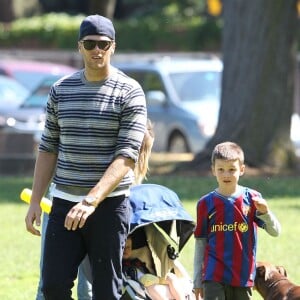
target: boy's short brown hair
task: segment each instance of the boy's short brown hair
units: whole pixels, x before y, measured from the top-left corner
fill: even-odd
[[[214,165],[216,159],[231,160],[239,160],[240,164],[244,164],[244,153],[241,147],[237,144],[236,143],[227,141],[216,145],[213,151],[212,152],[211,161],[212,165]]]

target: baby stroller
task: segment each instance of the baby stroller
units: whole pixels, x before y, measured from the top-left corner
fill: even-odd
[[[131,188],[130,199],[132,211],[130,235],[132,239],[132,258],[137,258],[146,263],[148,269],[153,274],[163,279],[168,272],[173,272],[178,276],[184,278],[188,284],[188,291],[186,299],[194,299],[192,291],[192,283],[188,274],[178,259],[180,252],[186,244],[193,232],[195,224],[192,218],[183,207],[176,193],[169,189],[163,186],[155,184],[141,184]],[[124,274],[124,291],[122,300],[141,299],[150,299],[142,285],[128,278]]]

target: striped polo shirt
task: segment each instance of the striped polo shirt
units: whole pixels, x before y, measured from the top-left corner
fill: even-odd
[[[97,82],[90,82],[85,79],[83,69],[59,80],[52,86],[48,97],[45,128],[38,151],[56,153],[58,157],[56,171],[52,182],[61,185],[91,188],[98,182],[111,162],[119,155],[137,160],[140,147],[143,139],[146,126],[147,113],[144,93],[140,85],[136,81],[117,69],[112,67],[110,75],[107,79]],[[133,183],[133,175],[131,171],[122,180],[116,190],[126,190]]]

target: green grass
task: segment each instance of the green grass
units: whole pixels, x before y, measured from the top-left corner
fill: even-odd
[[[0,183],[0,203],[1,207],[0,214],[0,239],[1,243],[0,252],[0,300],[34,300],[39,274],[40,238],[29,234],[26,230],[24,220],[28,205],[19,200],[19,194],[24,187],[31,187],[32,179],[28,178],[2,177]],[[292,281],[300,284],[300,274],[298,270],[300,246],[297,239],[300,234],[300,228],[297,221],[300,214],[300,206],[299,177],[281,177],[244,177],[240,183],[259,190],[268,201],[269,205],[279,219],[282,225],[282,233],[280,237],[276,238],[271,237],[263,231],[259,229],[258,260],[267,260],[278,265],[285,266]],[[215,188],[215,179],[210,177],[149,176],[147,183],[157,183],[167,186],[177,192],[182,201],[185,208],[195,217],[195,204],[199,197]],[[192,276],[193,268],[193,252],[194,242],[191,238],[180,255],[180,259],[188,271]],[[261,299],[255,292],[254,300]]]

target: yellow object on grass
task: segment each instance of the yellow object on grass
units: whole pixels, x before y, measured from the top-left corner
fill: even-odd
[[[52,201],[47,198],[43,197],[40,203],[41,209],[45,212],[49,214],[51,210],[52,205]],[[24,188],[21,193],[20,195],[20,199],[27,203],[30,203],[32,192],[30,189],[26,188]]]

